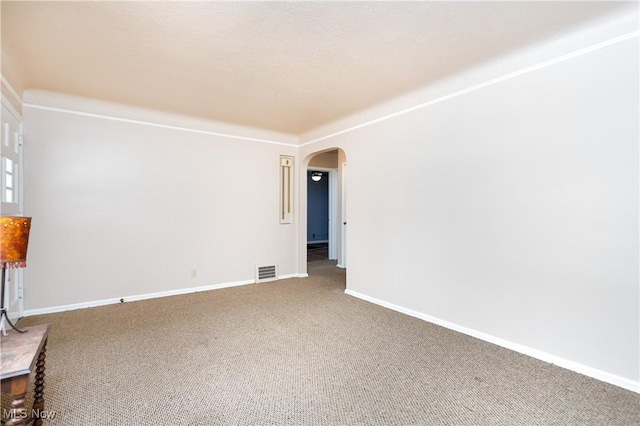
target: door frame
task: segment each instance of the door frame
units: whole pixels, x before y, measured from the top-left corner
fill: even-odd
[[[340,165],[342,178],[341,187],[342,200],[341,205],[341,224],[342,228],[340,245],[341,243],[340,258],[338,261],[337,267],[347,269],[347,258],[346,254],[347,234],[347,186],[346,178],[347,170],[347,162],[342,162]],[[337,181],[336,186],[337,188]]]

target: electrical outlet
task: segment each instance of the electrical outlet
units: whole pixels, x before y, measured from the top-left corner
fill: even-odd
[[[197,270],[195,269],[191,269],[191,277],[193,278],[197,277]]]

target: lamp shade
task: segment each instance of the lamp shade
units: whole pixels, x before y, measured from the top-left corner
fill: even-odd
[[[31,223],[31,217],[4,216],[0,216],[0,268],[22,268],[26,267],[27,248]]]

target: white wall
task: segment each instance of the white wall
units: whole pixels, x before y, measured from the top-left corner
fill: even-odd
[[[129,108],[106,103],[36,91],[26,91],[24,97],[26,192],[26,215],[33,216],[25,290],[26,312],[61,306],[203,286],[253,280],[255,264],[277,262],[280,275],[297,274],[296,225],[280,225],[278,219],[279,155],[297,155],[296,137]],[[111,119],[111,112],[121,118],[186,127],[177,129]],[[281,144],[242,140],[210,133],[225,132],[236,136],[272,140]],[[197,268],[197,278],[191,278],[191,268]]]
[[[302,136],[301,157],[328,147],[342,147],[348,158],[348,293],[426,318],[640,392],[640,333],[638,168],[639,111],[637,14],[622,25],[586,28],[577,33],[490,63],[425,89]],[[396,106],[409,107],[411,99],[422,106],[375,122],[375,118],[397,111]],[[583,51],[579,49],[626,33],[636,31],[628,37]],[[552,58],[566,54],[570,56],[547,63]]]

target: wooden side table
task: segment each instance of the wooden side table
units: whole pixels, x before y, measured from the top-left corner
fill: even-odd
[[[49,323],[25,328],[26,333],[18,333],[11,329],[6,336],[0,336],[0,375],[1,391],[12,395],[13,399],[11,406],[11,418],[5,423],[12,426],[25,425],[33,420],[36,426],[42,425],[43,421],[41,415],[44,411],[44,388],[46,345],[49,332],[51,327]],[[36,370],[36,375],[34,403],[30,412],[24,406],[30,376],[35,364]]]

